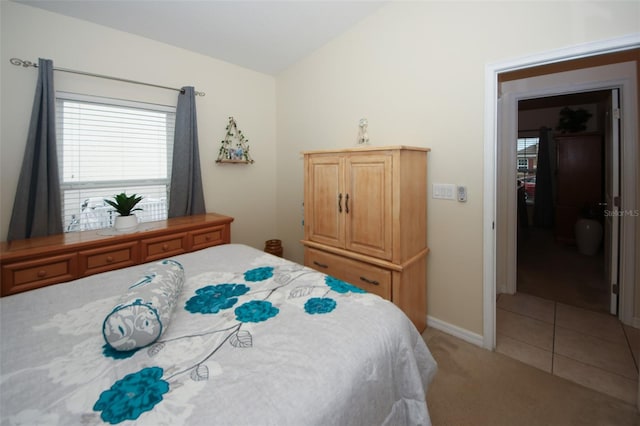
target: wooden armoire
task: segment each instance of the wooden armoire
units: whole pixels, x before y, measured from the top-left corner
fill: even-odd
[[[598,133],[583,133],[579,134],[561,135],[555,137],[556,145],[556,193],[555,216],[555,237],[557,241],[571,244],[575,243],[574,226],[585,208],[595,208],[603,199],[603,136]]]
[[[304,227],[305,265],[352,284],[391,301],[404,311],[421,333],[426,328],[426,257],[428,253],[426,222],[427,196],[427,148],[390,146],[304,152]]]

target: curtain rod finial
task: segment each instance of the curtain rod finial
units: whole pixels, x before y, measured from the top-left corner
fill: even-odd
[[[34,63],[30,61],[25,61],[21,59],[17,58],[11,58],[10,61],[10,63],[17,66],[30,67],[37,67],[37,64]]]

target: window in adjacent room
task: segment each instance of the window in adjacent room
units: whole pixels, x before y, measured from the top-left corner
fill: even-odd
[[[526,158],[518,158],[518,169],[520,170],[524,169],[528,169],[528,159]]]
[[[56,99],[58,154],[60,172],[64,228],[66,232],[106,228],[112,227],[116,213],[104,200],[122,192],[144,196],[139,206],[144,210],[135,213],[141,222],[166,219],[167,215],[175,116],[175,107],[64,93],[59,92]]]
[[[518,184],[523,187],[524,195],[527,204],[533,204],[535,201],[536,176],[539,139],[538,137],[517,138],[517,164],[518,168],[517,172]]]

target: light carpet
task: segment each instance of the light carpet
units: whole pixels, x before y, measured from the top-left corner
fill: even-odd
[[[640,426],[640,414],[635,406],[545,372],[496,352],[486,350],[429,327],[422,335],[438,364],[438,371],[428,391],[427,400],[433,426],[463,426],[467,425],[516,426]]]

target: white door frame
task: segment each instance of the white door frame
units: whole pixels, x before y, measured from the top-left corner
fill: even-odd
[[[498,74],[531,67],[635,48],[640,47],[640,33],[614,39],[584,44],[531,56],[487,65],[485,69],[485,114],[484,155],[483,252],[483,346],[492,351],[495,347],[496,284],[496,222],[498,181],[497,176],[497,158],[499,127],[498,106],[500,102],[498,94]],[[633,281],[624,290],[626,294],[620,295],[626,306],[620,306],[626,316],[633,316]],[[628,187],[626,201],[627,206],[636,206],[635,193],[635,175],[627,176],[623,182],[623,194],[625,185]],[[622,236],[628,240],[620,243],[634,248],[635,225],[632,220],[623,221],[623,226],[626,221],[627,228],[622,230]],[[632,278],[635,274],[634,265],[633,251],[626,254],[627,259],[621,259],[621,274],[629,273]],[[630,117],[627,121],[629,127],[625,136],[636,142],[636,117]],[[623,156],[636,154],[630,158],[637,158],[636,144],[624,144],[634,152],[624,152]],[[625,96],[632,99],[635,104],[636,96]],[[622,82],[628,86],[630,82]],[[633,84],[635,90],[635,80]]]
[[[508,183],[516,181],[515,143],[500,147],[500,140],[513,141],[517,139],[517,115],[518,101],[574,93],[616,89],[620,89],[621,93],[635,93],[635,63],[627,62],[575,70],[511,81],[502,84],[501,115],[502,121],[498,136],[498,162],[502,152],[504,160],[496,165],[498,172],[498,186],[503,198],[503,202],[497,197],[497,215],[496,232],[497,236],[503,235],[508,237],[496,240],[498,259],[505,259],[502,270],[497,269],[496,286],[498,292],[512,294],[516,293],[517,260],[516,225],[516,195],[515,186]],[[623,119],[623,129],[627,130],[625,139],[633,145],[635,129]],[[626,96],[626,104],[622,105],[622,110],[630,111],[623,116],[634,116],[631,96]],[[626,169],[634,167],[632,161]],[[631,186],[629,192],[634,193],[634,187]],[[629,197],[626,193],[624,199],[629,201]],[[504,173],[500,177],[500,169]],[[622,157],[627,159],[635,157]]]
[[[605,159],[609,157],[604,167],[605,176],[604,195],[603,201],[607,212],[612,214],[605,214],[604,221],[604,247],[604,266],[606,281],[610,294],[609,312],[614,315],[618,315],[618,294],[611,288],[618,283],[619,275],[619,262],[620,220],[618,216],[619,209],[615,202],[620,196],[620,136],[621,131],[620,96],[620,88],[611,89],[607,102],[607,108],[605,122],[606,127],[604,142]]]

